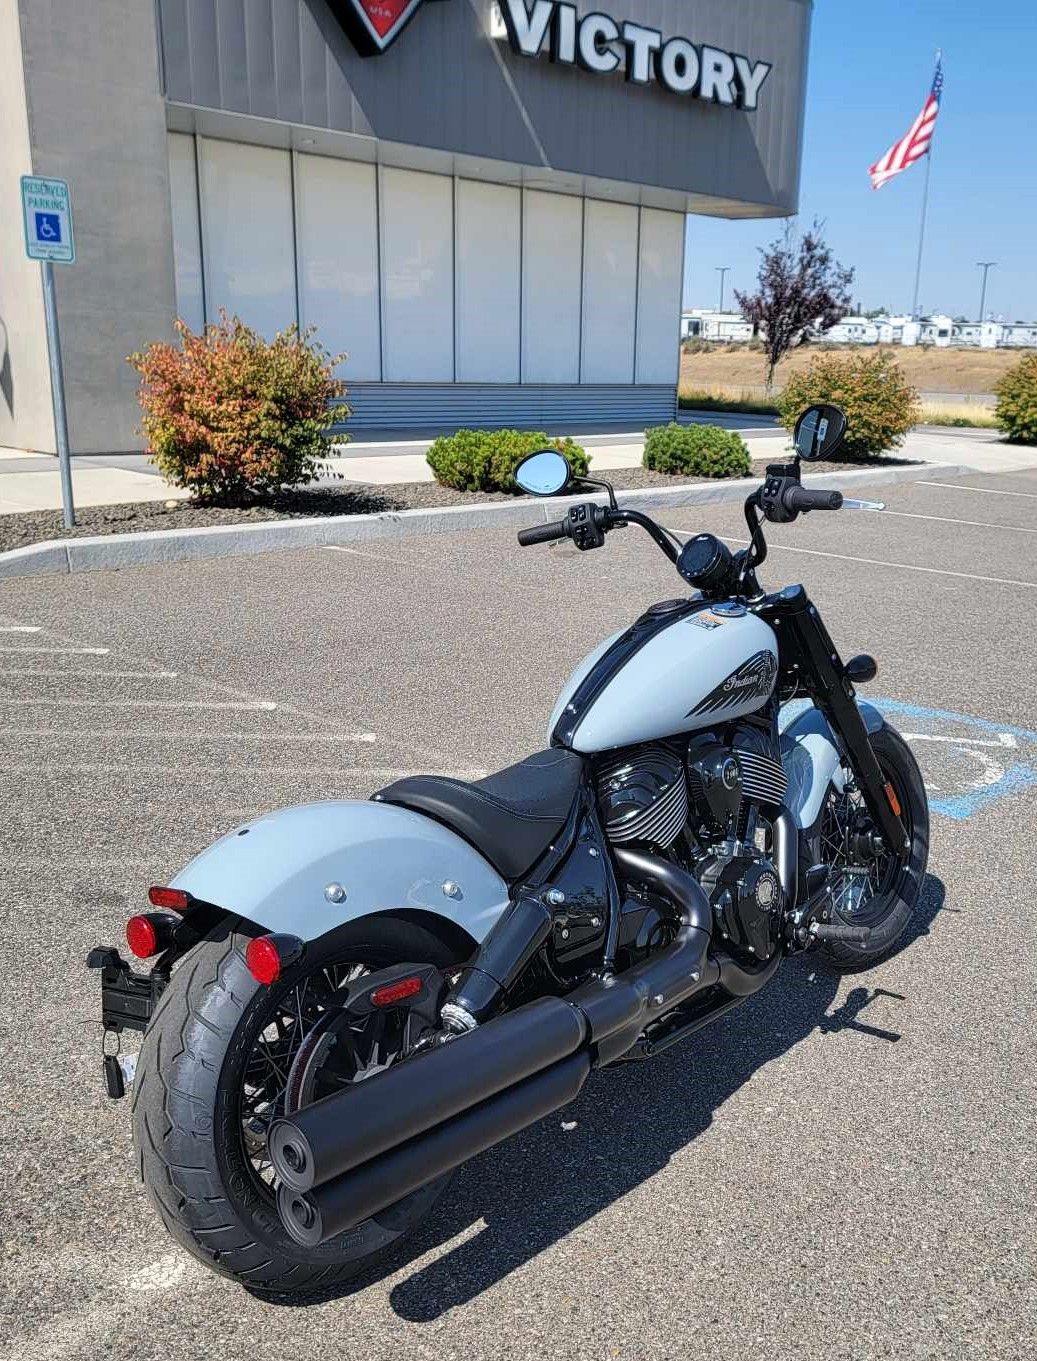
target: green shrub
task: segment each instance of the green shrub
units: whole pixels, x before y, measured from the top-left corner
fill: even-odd
[[[844,409],[848,422],[847,436],[836,458],[842,462],[873,458],[901,444],[906,434],[919,419],[918,392],[907,381],[895,358],[886,349],[871,353],[859,350],[849,355],[830,353],[816,354],[807,368],[790,376],[778,399],[778,414],[783,425],[791,431],[805,408],[813,404],[830,402]]]
[[[995,415],[998,425],[1010,441],[1032,444],[1037,442],[1037,353],[1029,353],[1008,370],[996,385],[995,390],[998,399],[995,409]]]
[[[300,335],[293,325],[268,342],[238,319],[221,312],[220,321],[196,335],[181,321],[176,322],[180,345],[158,342],[128,358],[142,377],[138,396],[143,412],[142,430],[151,457],[169,482],[192,492],[198,499],[234,503],[314,481],[322,472],[320,459],[329,453],[328,426],[348,415],[348,408],[329,409],[329,401],[344,394],[346,386],[332,375],[342,356],[329,356],[308,331]]]
[[[585,476],[590,468],[585,450],[568,438],[551,440],[544,432],[530,432],[507,429],[479,431],[463,429],[453,435],[439,438],[429,448],[426,457],[438,483],[462,491],[502,492],[516,495],[520,490],[512,477],[517,464],[529,454],[547,448],[555,448],[565,455],[575,477]]]
[[[712,478],[742,477],[750,474],[751,464],[747,446],[736,432],[714,426],[670,424],[646,430],[643,467],[662,473],[695,475]]]

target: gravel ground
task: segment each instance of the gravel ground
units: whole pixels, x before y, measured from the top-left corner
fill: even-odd
[[[518,499],[504,493],[457,491],[434,483],[416,482],[385,485],[350,483],[344,486],[286,493],[265,503],[243,508],[204,506],[189,502],[147,502],[77,508],[75,529],[64,529],[60,510],[8,514],[0,516],[0,552],[53,539],[176,529],[200,528],[294,518],[370,514],[407,509],[437,508]],[[612,470],[609,477],[617,490],[677,486],[703,480],[663,474],[640,468]],[[811,472],[845,471],[855,464],[821,462],[811,466]],[[884,459],[882,464],[905,463],[912,460]],[[753,465],[762,469],[767,459]]]
[[[1037,494],[1037,472],[883,489],[888,515],[820,515],[772,529],[767,586],[804,578],[841,652],[874,651],[883,669],[866,696],[986,718],[988,729],[915,709],[892,717],[911,738],[935,803],[929,871],[916,924],[896,955],[862,974],[836,977],[807,957],[790,961],[759,996],[656,1062],[598,1072],[573,1107],[471,1162],[408,1250],[336,1297],[292,1309],[261,1301],[207,1272],[170,1240],[136,1180],[127,1105],[102,1095],[97,978],[82,967],[89,945],[116,940],[147,891],[226,829],[288,802],[364,795],[406,770],[434,768],[466,779],[540,747],[553,698],[576,661],[603,636],[678,589],[672,569],[645,534],[614,535],[600,553],[520,549],[510,533],[486,530],[349,551],[327,549],[0,582],[0,799],[0,1128],[0,1361],[271,1361],[361,1355],[373,1361],[668,1361],[690,1354],[741,1361],[1028,1361],[1037,1355],[1034,1001],[1037,917],[1031,909],[1037,814],[1037,719],[1032,602],[1037,576],[1028,508]],[[676,507],[665,519],[673,529],[745,537],[739,506]]]

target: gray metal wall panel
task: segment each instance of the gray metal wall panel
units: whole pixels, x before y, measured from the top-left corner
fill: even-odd
[[[292,122],[302,122],[304,115],[301,70],[299,14],[297,5],[276,0],[273,4],[273,46],[275,69],[276,102],[274,115]]]
[[[273,0],[245,0],[245,30],[248,71],[250,109],[253,114],[272,118],[278,115],[275,54],[274,49],[276,31],[273,13]]]
[[[189,58],[186,71],[187,88],[191,90],[191,102],[213,108],[234,107],[228,101],[225,105],[221,89],[216,0],[187,0],[186,17],[189,45]],[[182,74],[173,66],[167,74],[167,97],[170,96],[170,74],[176,87]],[[160,0],[160,12],[165,13],[166,0]]]
[[[335,429],[350,433],[363,429],[438,429],[518,427],[544,429],[550,432],[625,422],[635,429],[650,424],[662,424],[675,418],[677,389],[669,385],[540,385],[359,383],[350,385],[345,401],[351,412],[349,419]]]
[[[244,0],[188,0],[160,0],[168,98],[177,102],[243,113],[255,112],[251,91],[267,87],[270,50],[278,77],[269,86],[275,117],[314,126],[374,135],[381,139],[533,165],[548,164],[557,170],[734,200],[786,212],[796,207],[810,12],[808,0],[612,0],[611,11],[676,34],[774,63],[757,111],[749,113],[671,94],[659,86],[629,86],[620,75],[604,77],[551,63],[545,56],[528,60],[486,37],[490,0],[451,0],[422,7],[399,42],[377,59],[360,57],[324,0],[274,0],[249,6],[248,43],[245,39]],[[583,14],[596,7],[592,0],[580,0]]]
[[[295,3],[299,19],[301,57],[300,70],[301,90],[304,114],[304,122],[312,126],[330,127],[327,91],[327,69],[329,57],[328,49],[316,20],[308,5],[300,5],[297,0],[285,0],[285,3]],[[348,123],[340,130],[355,131]]]
[[[160,21],[159,38],[163,61],[169,61],[177,73],[190,69],[190,45],[187,15],[187,0],[169,0],[160,7],[159,17]]]
[[[244,0],[216,0],[217,47],[222,103],[252,114],[249,92],[249,57],[245,34]]]

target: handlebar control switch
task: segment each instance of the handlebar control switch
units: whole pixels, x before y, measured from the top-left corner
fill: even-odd
[[[715,536],[709,533],[701,533],[688,540],[684,545],[677,562],[677,570],[686,581],[707,594],[726,593],[734,573],[734,560],[730,549]]]
[[[607,524],[607,511],[590,501],[572,506],[566,516],[569,537],[579,550],[583,551],[603,546]]]

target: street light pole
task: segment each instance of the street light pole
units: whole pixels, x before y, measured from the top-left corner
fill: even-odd
[[[732,267],[717,267],[716,271],[720,274],[719,312],[723,314],[724,306],[724,287],[726,274]]]
[[[983,277],[981,289],[981,297],[979,315],[979,322],[983,323],[988,274],[990,269],[996,266],[997,262],[993,261],[986,261],[982,262],[977,262],[977,267],[982,268],[983,272]]]

